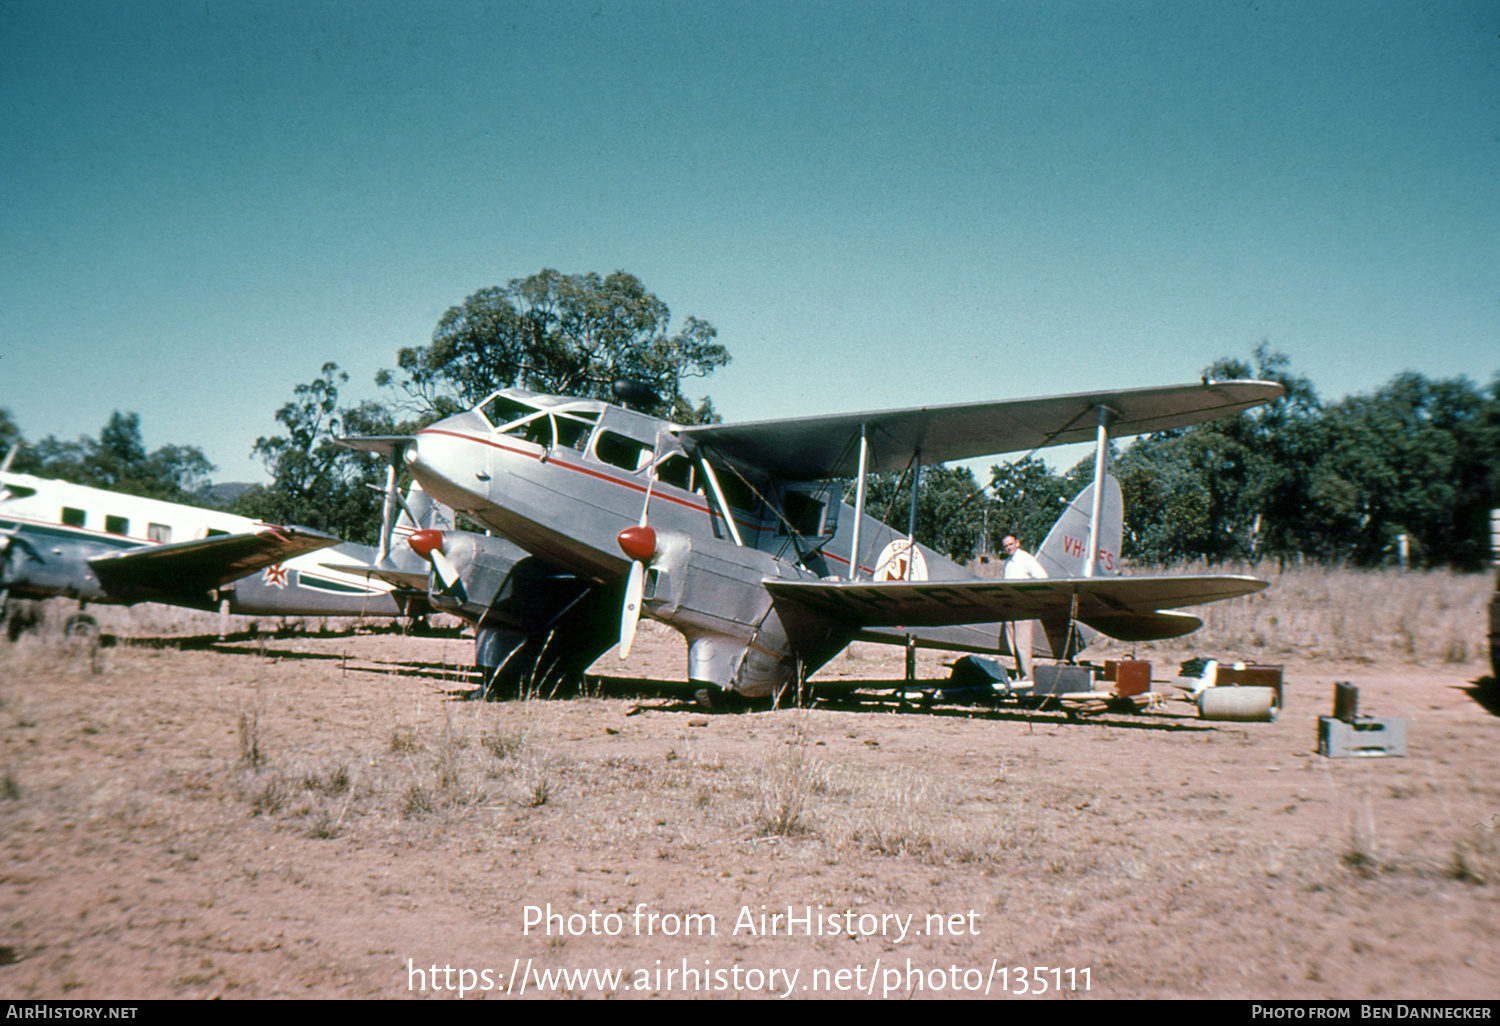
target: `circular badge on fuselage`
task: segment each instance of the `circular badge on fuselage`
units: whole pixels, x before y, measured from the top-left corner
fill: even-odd
[[[928,573],[924,557],[919,548],[914,548],[908,539],[897,539],[888,544],[881,552],[873,577],[875,581],[897,580],[914,581],[923,581],[928,579]]]

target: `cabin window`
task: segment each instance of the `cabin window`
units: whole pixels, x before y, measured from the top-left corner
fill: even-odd
[[[556,428],[556,441],[558,446],[581,452],[585,450],[594,427],[593,422],[569,415],[558,414],[553,417]]]
[[[783,495],[783,520],[778,521],[778,535],[787,535],[789,523],[791,530],[802,536],[809,537],[817,535],[821,530],[824,504],[811,496],[801,492],[789,491]]]
[[[230,532],[222,530],[209,528],[206,532],[204,537],[227,536]]]
[[[658,480],[686,491],[692,491],[693,469],[692,462],[682,455],[671,455],[657,467],[656,476]]]
[[[111,515],[106,515],[105,522],[105,529],[108,533],[120,535],[129,535],[129,522],[128,518]]]
[[[172,531],[170,526],[154,523],[148,524],[148,537],[150,541],[160,543],[170,543]]]
[[[84,527],[86,523],[86,512],[82,510],[74,508],[64,507],[61,513],[61,521],[64,525],[74,527]]]
[[[611,431],[605,430],[600,432],[595,445],[595,456],[602,462],[633,472],[647,467],[654,457],[654,447]]]

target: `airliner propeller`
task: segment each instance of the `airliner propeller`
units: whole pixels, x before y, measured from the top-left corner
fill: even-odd
[[[426,528],[412,533],[408,539],[408,543],[415,552],[430,562],[444,591],[452,591],[462,583],[458,569],[444,551],[445,546],[444,533],[438,529]]]
[[[622,660],[627,658],[631,649],[639,620],[644,589],[645,564],[655,557],[657,549],[657,538],[655,530],[647,525],[652,480],[648,485],[645,502],[638,524],[621,530],[616,538],[623,552],[633,560],[627,580],[621,619],[619,655]]]

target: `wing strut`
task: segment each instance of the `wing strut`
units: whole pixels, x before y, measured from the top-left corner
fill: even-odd
[[[700,459],[700,465],[705,472],[720,508],[724,515],[725,522],[732,537],[737,546],[744,547],[744,543],[740,535],[729,504],[726,499],[716,475],[707,458]]]
[[[912,581],[916,558],[916,541],[915,536],[917,512],[918,492],[921,476],[921,455],[919,449],[913,456],[912,477],[912,493],[909,511],[908,538],[909,547],[906,568],[905,579]]]
[[[1102,511],[1108,455],[1108,427],[1117,417],[1116,411],[1101,403],[1096,408],[1098,417],[1097,444],[1095,462],[1094,491],[1091,512],[1089,538],[1083,573],[1085,577],[1094,577],[1098,555],[1098,546],[1101,529]]]
[[[856,488],[856,498],[849,575],[851,581],[858,579],[861,536],[861,531],[866,495],[866,481],[869,456],[869,445],[866,425],[862,424],[860,430],[860,440],[858,474]]]
[[[377,564],[385,564],[391,555],[393,528],[396,517],[396,507],[399,499],[398,488],[399,467],[404,447],[397,446],[393,449],[387,469],[387,477],[384,495]],[[414,528],[421,528],[421,524],[414,524]]]

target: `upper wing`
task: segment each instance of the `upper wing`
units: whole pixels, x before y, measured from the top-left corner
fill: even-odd
[[[723,455],[795,480],[855,476],[858,471],[858,437],[863,426],[870,444],[869,472],[901,470],[918,450],[925,464],[931,464],[1095,439],[1098,426],[1097,408],[1102,405],[1115,412],[1108,429],[1113,437],[1172,429],[1238,413],[1276,399],[1285,392],[1280,384],[1257,381],[1230,381],[1107,392],[1084,393],[1046,398],[926,407],[870,413],[843,414],[747,423],[689,426],[676,431],[684,443],[706,445]]]
[[[1015,620],[1058,620],[1072,616],[1105,632],[1105,623],[1122,627],[1138,620],[1143,627],[1161,610],[1200,604],[1254,593],[1266,587],[1268,582],[1244,576],[1187,575],[1155,577],[1134,577],[903,582],[767,580],[765,585],[775,600],[792,602],[835,623],[860,627],[922,627]]]
[[[111,590],[142,589],[173,593],[201,593],[301,554],[337,544],[339,538],[306,528],[265,525],[253,532],[212,536],[204,539],[144,547],[88,560],[103,585]]]

